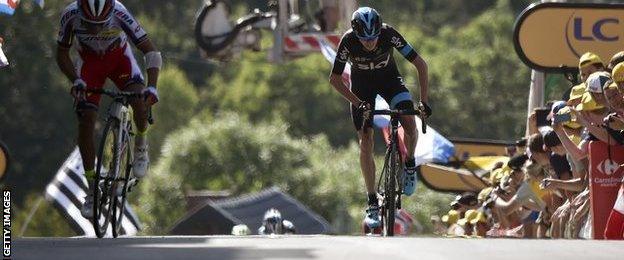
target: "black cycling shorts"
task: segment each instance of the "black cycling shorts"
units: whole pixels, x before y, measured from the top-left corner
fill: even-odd
[[[360,99],[369,103],[374,109],[376,96],[379,95],[386,100],[391,109],[414,110],[414,105],[410,94],[403,82],[402,77],[398,76],[394,77],[376,77],[376,79],[372,77],[352,77],[352,92]],[[362,127],[362,121],[363,119],[361,111],[357,111],[357,109],[352,103],[351,108],[351,114],[355,129],[359,131]],[[372,120],[369,120],[366,125],[368,127],[372,127]],[[385,80],[377,80],[379,79],[387,79]]]

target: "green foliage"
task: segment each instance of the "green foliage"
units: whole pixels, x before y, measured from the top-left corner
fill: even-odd
[[[353,144],[345,150],[334,150],[324,136],[317,136],[310,139],[294,139],[287,133],[288,125],[282,121],[252,125],[244,118],[232,113],[220,113],[212,123],[194,119],[189,126],[170,135],[164,145],[161,159],[142,189],[148,200],[141,200],[140,206],[143,210],[142,216],[146,216],[150,232],[161,233],[171,226],[176,218],[170,216],[178,216],[184,214],[180,203],[182,191],[190,189],[229,190],[235,194],[253,192],[273,186],[279,187],[330,220],[340,219],[338,226],[346,226],[348,231],[352,223],[351,218],[345,210],[356,202],[363,184],[359,176],[357,147]]]
[[[352,125],[349,119],[348,104],[333,88],[328,81],[329,70],[331,65],[320,55],[311,55],[281,65],[259,66],[259,63],[265,62],[264,54],[258,53],[245,53],[242,58],[229,66],[221,68],[210,81],[210,89],[204,91],[203,95],[206,99],[207,105],[216,110],[232,110],[244,115],[248,115],[252,121],[270,120],[278,116],[284,119],[291,127],[288,131],[298,137],[326,133],[333,144],[343,145],[349,143],[355,136]]]
[[[189,82],[184,73],[174,65],[169,65],[160,72],[160,77],[158,89],[160,100],[153,108],[154,117],[156,122],[150,129],[150,153],[153,158],[158,158],[162,143],[169,133],[185,125],[195,113],[195,109],[199,101],[199,99],[196,88]]]
[[[501,5],[484,13],[459,31],[450,27],[443,28],[440,32],[439,38],[435,39],[437,47],[430,53],[423,54],[430,66],[431,104],[434,109],[434,115],[431,119],[431,123],[449,136],[501,139],[512,139],[521,134],[526,104],[530,74],[528,69],[517,58],[511,40],[511,30],[514,19],[508,6]],[[496,127],[483,127],[491,124],[496,121]]]
[[[244,52],[239,59],[224,65],[201,60],[193,36],[193,19],[202,1],[124,0],[124,4],[136,15],[166,59],[159,86],[161,101],[154,109],[156,122],[150,133],[153,170],[140,186],[140,192],[131,197],[147,227],[143,234],[165,234],[174,222],[185,213],[183,193],[188,189],[229,189],[239,194],[277,185],[331,221],[338,233],[354,233],[360,228],[365,198],[358,163],[358,151],[346,101],[328,84],[330,64],[318,53],[278,65],[266,63],[266,53]],[[516,56],[511,40],[512,27],[516,16],[530,1],[381,0],[359,2],[371,5],[381,11],[383,19],[397,28],[429,64],[430,100],[434,113],[429,123],[448,136],[511,139],[522,133],[530,72]],[[0,34],[5,40],[4,48],[12,65],[0,71],[0,139],[8,145],[14,160],[6,181],[6,187],[15,187],[16,227],[21,224],[35,199],[26,195],[41,192],[75,144],[76,122],[71,99],[68,94],[69,84],[55,64],[55,38],[61,10],[72,0],[47,1],[44,11],[23,0],[14,17],[0,16]],[[25,234],[31,236],[67,236],[73,234],[55,210],[44,201]],[[420,188],[415,197],[406,199],[405,205],[428,230],[429,215],[444,210],[451,198]],[[230,0],[236,13],[266,5],[262,0]],[[402,72],[411,86],[417,82],[416,72],[412,65],[396,54]],[[548,94],[555,97],[562,88],[560,84]],[[415,97],[418,88],[410,87]]]

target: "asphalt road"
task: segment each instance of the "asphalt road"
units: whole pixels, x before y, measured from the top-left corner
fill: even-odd
[[[624,241],[553,240],[429,238],[408,237],[392,238],[353,236],[251,236],[245,237],[223,236],[145,237],[123,237],[115,239],[73,238],[20,238],[12,241],[12,259],[78,259],[83,260],[116,259],[180,260],[201,259],[251,259],[255,260],[288,259],[352,259],[357,260],[378,259],[450,259],[454,260],[485,259],[525,260],[530,259],[589,259],[593,260],[606,259],[624,259]]]

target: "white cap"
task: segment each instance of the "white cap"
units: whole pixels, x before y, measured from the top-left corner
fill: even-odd
[[[599,71],[591,74],[586,81],[586,87],[588,92],[598,93],[602,93],[603,91],[603,87],[605,83],[612,79],[609,73],[604,71]]]

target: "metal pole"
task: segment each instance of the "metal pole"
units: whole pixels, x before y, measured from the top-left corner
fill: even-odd
[[[535,108],[540,107],[544,105],[544,85],[545,79],[544,81],[545,76],[543,72],[535,71],[537,70],[532,70],[529,96],[528,105],[527,117],[526,126],[526,136],[530,135],[529,134],[529,123],[528,116],[532,113]]]
[[[283,38],[287,35],[288,25],[288,0],[279,0],[278,5],[279,5],[277,17],[275,25],[273,29],[274,37],[274,42],[270,58],[270,62],[280,63],[284,61]]]

